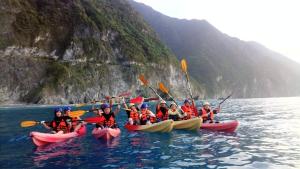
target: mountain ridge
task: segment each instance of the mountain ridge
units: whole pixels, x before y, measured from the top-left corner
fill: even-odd
[[[204,97],[212,97],[214,98],[223,97],[233,92],[235,97],[267,97],[290,96],[300,96],[300,64],[297,63],[286,57],[268,49],[257,43],[243,41],[237,38],[233,37],[221,32],[206,20],[195,20],[179,19],[167,16],[154,10],[149,6],[129,0],[129,2],[145,19],[157,33],[159,37],[175,54],[179,59],[186,58],[189,64],[190,75],[195,78],[195,80],[203,85],[205,90]]]

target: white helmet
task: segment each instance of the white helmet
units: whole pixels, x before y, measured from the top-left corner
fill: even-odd
[[[210,106],[210,103],[206,101],[204,103],[203,101],[203,106],[207,105]]]
[[[166,101],[165,100],[161,100],[160,103],[161,104],[166,104]]]

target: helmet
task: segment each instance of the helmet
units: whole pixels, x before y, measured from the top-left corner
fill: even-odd
[[[135,104],[134,103],[130,103],[129,106],[129,108],[133,106],[135,106]]]
[[[210,106],[210,103],[206,101],[204,103],[203,101],[203,106],[207,105]]]
[[[161,104],[166,104],[166,101],[165,100],[161,100],[160,103]]]
[[[69,111],[70,110],[71,112],[71,107],[70,106],[66,106],[65,108],[64,106],[64,111]]]
[[[141,105],[141,109],[144,109],[149,107],[148,104],[144,103]]]
[[[62,108],[58,107],[54,109],[54,113],[58,112],[62,112],[63,111]]]
[[[111,107],[106,103],[105,103],[101,105],[101,109],[105,109]]]
[[[186,99],[185,98],[184,103],[189,103],[189,101],[190,100]]]

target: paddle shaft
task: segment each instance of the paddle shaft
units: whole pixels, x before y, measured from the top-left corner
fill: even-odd
[[[224,100],[219,103],[219,105],[220,105],[225,102],[228,98],[230,98],[232,94],[231,94],[224,99]]]
[[[163,100],[159,94],[155,91],[156,90],[151,87],[151,86],[147,86],[161,99],[159,100]]]

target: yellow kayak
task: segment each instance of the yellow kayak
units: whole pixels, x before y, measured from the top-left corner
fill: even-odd
[[[198,116],[197,118],[187,119],[189,120],[174,121],[173,124],[173,128],[176,129],[194,130],[195,130],[199,129],[202,124],[202,120],[203,121],[201,117],[199,118]]]
[[[144,125],[134,125],[126,124],[125,127],[127,129],[130,131],[138,131],[155,132],[171,132],[173,128],[173,120],[166,120],[164,121],[152,124]]]

